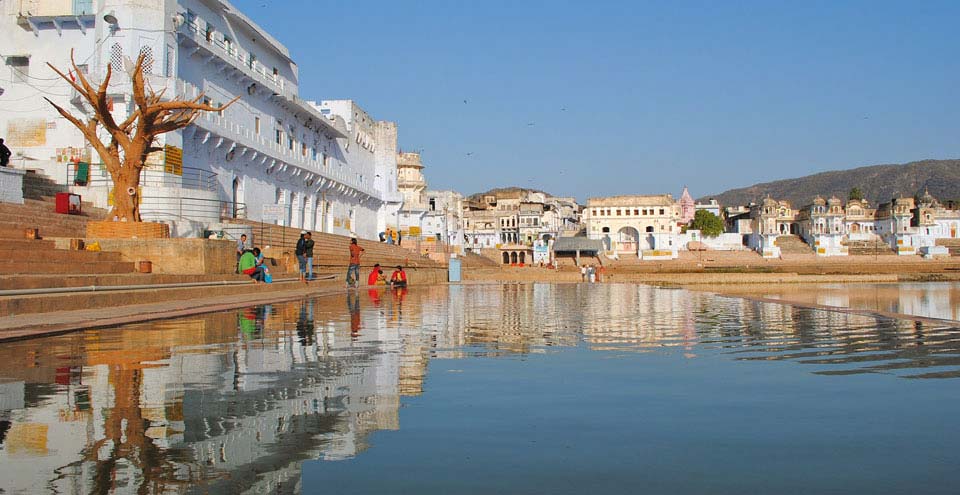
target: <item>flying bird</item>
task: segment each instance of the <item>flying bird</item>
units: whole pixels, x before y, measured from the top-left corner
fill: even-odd
[[[463,101],[464,104],[467,104],[467,100],[465,98]]]
[[[470,156],[474,153],[473,152],[470,152],[466,153],[466,156]]]
[[[534,126],[536,125],[535,122],[531,122],[526,125],[528,126]]]

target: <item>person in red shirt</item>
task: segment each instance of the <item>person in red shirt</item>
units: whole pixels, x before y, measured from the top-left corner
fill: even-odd
[[[393,288],[405,288],[407,285],[407,278],[406,274],[403,270],[403,266],[397,266],[391,277],[390,283]]]
[[[350,252],[350,259],[346,279],[347,286],[356,286],[359,284],[360,276],[360,257],[364,249],[358,245],[356,238],[352,238],[349,248]]]
[[[370,286],[381,285],[385,284],[385,279],[381,268],[379,264],[375,264],[372,270],[368,276],[368,285]]]

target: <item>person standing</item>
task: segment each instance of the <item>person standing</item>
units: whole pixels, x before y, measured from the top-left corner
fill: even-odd
[[[308,231],[302,230],[296,244],[295,253],[298,263],[299,279],[301,282],[305,282],[306,261],[305,254],[305,237]]]
[[[238,275],[240,272],[239,263],[240,259],[244,252],[248,249],[247,240],[247,234],[242,234],[237,242],[236,251],[237,261],[238,265],[237,270]]]
[[[581,265],[580,267],[581,277],[581,281],[586,283],[587,279],[587,266],[585,265]]]
[[[9,161],[12,154],[8,147],[6,147],[4,143],[4,139],[0,138],[0,166],[6,167],[9,166]]]
[[[306,270],[305,277],[305,282],[314,279],[313,270],[314,247],[315,243],[312,239],[312,233],[308,231],[305,235],[303,246],[303,255],[305,259]]]
[[[352,238],[350,246],[349,245],[350,257],[346,280],[347,286],[355,286],[359,284],[360,276],[360,257],[364,250],[365,249],[359,246],[356,238]]]
[[[402,238],[401,231],[399,230],[396,231],[397,241],[397,245],[398,247],[402,245]]]

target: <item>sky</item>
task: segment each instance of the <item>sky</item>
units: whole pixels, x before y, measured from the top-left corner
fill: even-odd
[[[759,182],[867,165],[960,157],[960,1],[654,1],[430,1],[234,0],[234,4],[288,47],[299,67],[301,97],[308,99],[354,99],[376,119],[398,122],[402,150],[422,152],[429,189],[452,189],[468,194],[502,186],[530,187],[580,199],[621,194],[678,194],[687,185],[695,198]]]

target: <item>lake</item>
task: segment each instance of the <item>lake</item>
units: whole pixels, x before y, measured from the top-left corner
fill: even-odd
[[[960,331],[953,323],[813,309],[685,290],[625,284],[481,284],[422,287],[402,291],[366,290],[308,300],[1,344],[0,349],[0,487],[7,493],[643,493],[658,494],[831,493],[956,493],[960,406]],[[916,293],[917,283],[901,287]]]

